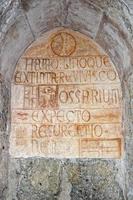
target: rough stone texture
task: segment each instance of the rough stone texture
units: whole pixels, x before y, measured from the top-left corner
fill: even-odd
[[[103,16],[102,22],[98,32],[96,40],[106,51],[111,58],[112,60],[115,64],[119,73],[121,79],[123,79],[123,74],[127,71],[129,70],[131,63],[131,53],[129,45],[126,41],[124,37],[121,33],[119,29],[113,24],[111,22],[106,16]]]
[[[132,157],[133,151],[133,144],[132,135],[133,131],[132,96],[132,86],[133,82],[131,77],[133,73],[132,59],[133,33],[133,11],[132,0],[96,0],[70,1],[66,0],[62,1],[40,0],[23,0],[19,1],[15,0],[2,0],[0,3],[0,45],[1,49],[0,56],[0,68],[5,78],[10,80],[14,71],[16,63],[22,53],[32,41],[42,33],[48,30],[52,30],[54,27],[61,26],[69,27],[94,38],[104,49],[107,52],[117,68],[121,80],[123,93],[123,131],[125,139],[125,155],[123,159],[119,161],[115,160],[87,160],[83,161],[79,160],[64,160],[30,159],[9,159],[7,151],[8,143],[8,132],[11,128],[4,124],[7,116],[3,114],[8,106],[8,101],[4,103],[0,103],[1,120],[1,124],[0,161],[0,200],[18,200],[51,199],[67,200],[71,199],[114,200],[133,200],[133,161]],[[8,99],[7,89],[5,87],[4,91],[5,99]],[[8,160],[9,164],[9,172],[7,173]],[[90,6],[89,2],[94,5]],[[7,176],[8,174],[8,185],[7,182]],[[9,119],[8,124],[11,124]],[[3,150],[3,143],[5,145]],[[9,191],[6,198],[7,191]]]
[[[0,22],[1,20],[0,29],[0,43],[2,43],[6,34],[11,26],[15,21],[17,16],[18,15],[20,10],[19,9],[19,1],[17,0],[14,1],[10,0],[5,0],[7,1],[2,1],[0,4]]]
[[[77,30],[83,33],[88,35],[93,38],[95,38],[96,34],[98,30],[102,15],[101,9],[96,7],[92,4],[88,3],[90,2],[80,0],[77,0],[73,1],[68,1],[67,6],[67,14],[65,22],[67,26],[73,28],[71,29]],[[94,20],[89,20],[89,19],[93,19]],[[84,14],[84,15],[82,14],[83,12]]]
[[[131,12],[132,8],[131,10],[126,3],[122,0],[98,0],[94,2],[95,1],[91,0],[90,1],[98,6],[103,9],[105,14],[118,26],[119,26],[119,30],[125,34],[126,34],[127,39],[129,39],[130,43],[133,42],[133,16]]]
[[[68,0],[68,1],[61,0],[58,4],[56,0],[51,1],[47,0],[37,0],[25,2],[27,1],[23,0],[22,1],[22,6],[25,11],[34,35],[37,36],[44,32],[60,26],[70,27],[74,29],[75,30],[79,30],[83,33],[88,33],[91,37],[95,37],[98,29],[102,14],[101,9],[96,7],[88,2],[87,2],[80,0],[72,1]],[[94,20],[87,20],[89,19],[93,18],[92,19]],[[84,15],[81,14],[84,12]]]
[[[125,0],[125,4],[128,8],[131,14],[133,14],[133,1],[131,0]]]
[[[22,7],[24,11],[25,12],[30,25],[33,33],[36,36],[38,36],[42,34],[42,33],[57,27],[59,26],[63,26],[63,24],[65,17],[65,1],[61,0],[57,4],[57,1],[55,0],[52,1],[48,0],[39,0],[31,1],[33,0],[25,1],[27,0],[22,0]]]
[[[1,52],[0,56],[1,64],[0,69],[1,67],[1,72],[6,78],[7,79],[11,79],[13,71],[14,66],[16,63],[18,59],[23,52],[26,47],[34,40],[33,34],[31,33],[30,28],[25,16],[24,15],[20,9],[19,11],[16,7],[16,11],[12,10],[13,14],[12,12],[13,17],[9,20],[8,18],[7,22],[3,21],[2,19],[3,24],[1,24],[1,30],[4,35],[1,40],[2,43],[1,48]],[[10,11],[4,11],[7,12],[2,15],[5,15],[4,20],[7,16],[7,13]],[[13,0],[12,3],[14,2]],[[6,24],[6,27],[3,26],[5,26]]]
[[[8,125],[9,118],[9,114],[8,116],[9,110],[9,106],[8,108],[9,102],[9,95],[8,84],[4,82],[4,81],[1,75],[0,76],[0,199],[4,200],[5,199],[5,195],[7,191],[7,186],[8,166],[8,146],[9,148],[8,141],[9,140],[8,136],[9,130],[8,132],[9,123]]]
[[[118,162],[113,161],[97,160],[93,160],[89,161],[85,160],[64,160],[40,159],[32,159],[24,160],[12,160],[10,174],[12,178],[8,184],[11,184],[9,196],[7,199],[44,200],[44,199],[49,200],[55,199],[64,200],[74,200],[78,199],[89,200],[103,200],[107,199],[120,200],[124,200],[124,195],[122,190],[119,185],[118,180],[118,173],[120,177],[123,174],[121,174]],[[16,183],[17,188],[13,188]],[[13,192],[11,191],[16,190]]]
[[[127,198],[128,200],[132,200],[133,198],[133,160],[132,156],[133,150],[133,75],[131,72],[126,80],[126,90],[127,88],[126,96],[130,98],[127,99],[127,103],[128,102],[126,106],[127,106],[127,110],[128,118],[128,128],[126,125],[127,133],[128,133],[126,137],[126,146],[125,144],[126,152],[127,152],[126,159],[125,163],[127,171],[127,188],[128,186],[127,194]]]

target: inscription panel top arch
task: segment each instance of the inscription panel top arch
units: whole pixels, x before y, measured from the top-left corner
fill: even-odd
[[[31,45],[21,57],[17,64],[12,81],[11,108],[12,112],[11,121],[10,152],[11,156],[16,157],[24,157],[35,156],[61,158],[120,158],[122,154],[122,120],[121,101],[122,97],[120,81],[116,70],[109,58],[101,48],[93,41],[87,37],[77,32],[67,29],[62,28],[47,33],[42,37]]]

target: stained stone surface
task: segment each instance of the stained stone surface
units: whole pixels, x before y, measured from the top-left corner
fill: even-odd
[[[12,163],[12,167],[10,172],[12,175],[12,181],[8,183],[12,185],[10,189],[14,188],[14,184],[17,184],[18,186],[14,194],[11,189],[9,199],[20,199],[41,200],[45,199],[47,200],[52,199],[67,200],[71,199],[74,200],[78,199],[93,200],[103,200],[107,199],[120,200],[124,200],[124,196],[123,192],[118,183],[118,173],[120,177],[122,175],[119,168],[119,161],[116,165],[116,162],[100,160],[93,160],[89,161],[85,160],[68,160],[64,161],[51,159],[30,159],[26,160],[22,159],[15,161],[13,158]]]
[[[8,170],[8,149],[9,145],[8,140],[9,133],[8,129],[9,123],[8,125],[9,111],[9,88],[8,84],[4,81],[2,76],[0,74],[0,199],[5,199],[5,197],[7,189],[7,184],[8,184],[7,180]]]
[[[12,157],[23,157],[40,156],[58,158],[117,158],[121,158],[123,153],[122,126],[122,95],[120,81],[116,70],[109,58],[92,40],[76,32],[62,28],[44,36],[30,46],[18,62],[15,71],[12,82],[11,95],[11,125],[10,148],[10,153]]]
[[[132,91],[133,79],[133,53],[133,1],[131,0],[83,0],[79,1],[65,0],[58,1],[54,0],[0,0],[0,71],[3,76],[0,92],[0,138],[0,200],[36,200],[43,199],[52,200],[56,199],[63,200],[79,199],[94,200],[133,200],[133,140],[132,136],[133,130]],[[78,31],[95,40],[104,50],[109,56],[116,68],[121,82],[123,106],[122,107],[123,114],[122,119],[123,120],[124,154],[120,160],[110,159],[59,159],[33,158],[14,159],[9,156],[9,138],[11,126],[10,112],[11,101],[8,101],[11,90],[11,83],[7,83],[7,78],[10,82],[15,70],[16,64],[20,57],[27,48],[34,40],[38,39],[41,34],[61,26]]]

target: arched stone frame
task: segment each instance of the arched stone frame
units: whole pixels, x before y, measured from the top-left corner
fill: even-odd
[[[51,31],[52,31],[52,30],[51,29]],[[121,161],[120,162],[121,164]],[[119,167],[119,164],[118,165]]]
[[[127,49],[131,49],[131,48],[128,42],[125,38],[125,36],[117,24],[116,24],[111,20],[107,17],[104,16],[101,22],[101,27],[103,27],[99,29],[99,27],[100,21],[97,25],[97,30],[99,30],[99,32],[96,31],[94,35],[88,30],[90,29],[85,29],[80,28],[82,27],[82,21],[78,27],[77,27],[76,23],[76,19],[75,22],[74,20],[72,25],[67,22],[66,23],[63,19],[63,23],[58,21],[60,20],[55,20],[54,26],[50,21],[50,23],[46,28],[45,24],[43,28],[43,26],[42,30],[37,33],[36,34],[33,30],[31,31],[30,32],[30,27],[32,30],[32,26],[29,26],[28,22],[23,14],[17,18],[14,25],[10,27],[10,28],[7,34],[3,43],[3,47],[1,53],[1,71],[5,79],[9,81],[11,80],[11,74],[13,74],[13,67],[14,69],[17,62],[17,61],[22,53],[29,45],[31,43],[40,35],[48,29],[51,30],[57,26],[57,27],[61,25],[61,24],[66,27],[71,27],[72,26],[77,28],[75,29],[82,33],[92,37],[94,39],[95,39],[98,44],[106,51],[117,68],[118,73],[120,77],[122,84],[122,88],[124,88],[123,93],[123,97],[124,101],[122,102],[126,101],[126,96],[125,92],[128,93],[127,86],[124,81],[126,81],[128,75],[126,71],[131,71],[131,66],[128,61],[128,60],[123,63],[123,59],[121,56],[118,60],[118,57],[114,57],[116,52],[116,55],[119,50],[114,44],[112,47],[113,41],[115,38],[115,43],[120,47],[126,47]],[[124,128],[127,123],[129,118],[128,111],[128,102],[127,104],[123,106],[124,111],[123,120]],[[123,171],[126,175],[125,170],[125,164],[124,164],[126,160],[125,159],[117,163],[119,168],[120,167]],[[127,147],[128,145],[128,140],[130,135],[128,126],[127,124],[125,131],[126,135],[126,137],[124,133],[125,141],[127,138]],[[106,28],[105,26],[107,22],[109,28],[113,31],[114,29],[116,35],[112,36],[110,36],[110,34]],[[125,73],[124,75],[123,73],[124,70],[121,70],[121,65],[123,68],[126,63],[128,67],[125,69]],[[122,181],[127,183],[127,179],[124,174],[123,179],[124,180]],[[16,51],[15,53],[14,51],[12,55],[12,49],[16,46]],[[29,29],[27,35],[25,30],[24,29],[25,26],[25,29]],[[125,190],[125,196],[127,191],[123,188],[124,192]],[[52,19],[52,15],[48,17],[50,17],[51,21]],[[78,16],[79,22],[80,20],[80,16]],[[126,146],[125,153],[126,154],[127,154],[126,150],[127,148]],[[10,123],[8,127],[10,130]],[[12,36],[14,39],[11,41]],[[25,37],[24,35],[24,31],[26,35]],[[108,39],[106,38],[110,38],[110,42]],[[105,43],[105,38],[107,39]],[[93,8],[95,9],[95,5]],[[97,15],[97,11],[95,14]],[[36,24],[35,26],[35,30],[36,28]],[[101,34],[100,30],[102,30]],[[19,33],[18,35],[15,33]],[[114,48],[114,53],[113,51]]]

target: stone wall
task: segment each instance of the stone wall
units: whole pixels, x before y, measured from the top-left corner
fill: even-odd
[[[133,62],[132,58],[133,38],[133,13],[132,9],[133,5],[132,0],[122,1],[124,0],[61,0],[59,1],[55,0],[4,0],[0,2],[0,48],[0,70],[1,74],[0,93],[0,135],[1,139],[0,146],[0,200],[50,200],[54,199],[65,200],[84,199],[82,200],[133,200],[133,161],[132,157],[133,149],[133,125],[132,123],[133,107],[132,103],[133,99],[132,91],[133,77],[132,79],[133,72],[132,68]],[[14,159],[9,156],[9,152],[10,118],[10,89],[11,81],[17,61],[30,44],[47,31],[52,30],[57,27],[66,27],[80,32],[90,37],[98,43],[105,51],[109,55],[117,70],[121,81],[123,96],[123,133],[125,145],[124,156],[121,160],[107,159],[48,159],[40,158]]]

